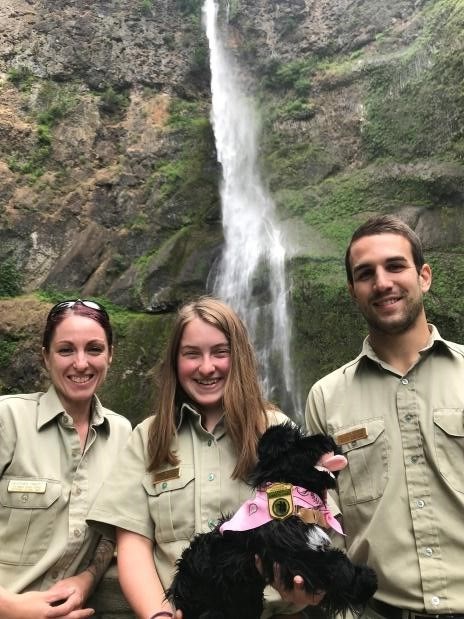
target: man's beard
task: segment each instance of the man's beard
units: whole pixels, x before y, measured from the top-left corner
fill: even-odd
[[[421,294],[419,297],[409,300],[402,315],[393,320],[384,319],[375,314],[368,311],[362,313],[371,331],[384,335],[398,335],[406,332],[416,323],[417,319],[423,310],[423,298]]]

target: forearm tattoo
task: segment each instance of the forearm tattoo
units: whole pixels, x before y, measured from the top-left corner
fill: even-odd
[[[87,569],[92,575],[94,582],[94,587],[98,583],[104,574],[108,567],[114,554],[115,544],[113,541],[103,538],[102,537],[97,546],[94,555]]]

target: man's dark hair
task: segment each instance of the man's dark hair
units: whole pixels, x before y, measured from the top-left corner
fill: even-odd
[[[354,242],[363,237],[388,233],[402,236],[408,240],[411,246],[412,254],[415,266],[418,273],[425,262],[421,240],[415,232],[403,221],[397,217],[390,215],[379,215],[371,218],[356,229],[352,236],[345,255],[345,265],[348,283],[353,284],[353,277],[350,260],[351,248]]]

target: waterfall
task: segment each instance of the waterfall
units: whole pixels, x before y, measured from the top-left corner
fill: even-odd
[[[215,294],[230,304],[246,323],[254,343],[263,379],[265,395],[294,418],[300,417],[301,408],[290,361],[291,322],[289,314],[285,267],[285,249],[276,220],[274,202],[263,184],[258,165],[259,118],[252,100],[242,90],[239,84],[237,67],[222,42],[218,26],[218,6],[215,0],[204,0],[203,14],[210,51],[212,105],[211,118],[215,136],[218,159],[222,167],[222,179],[220,191],[225,244],[221,262],[215,273],[213,288]]]

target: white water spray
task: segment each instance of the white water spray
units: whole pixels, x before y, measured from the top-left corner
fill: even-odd
[[[264,186],[259,172],[257,151],[259,122],[252,102],[242,91],[238,82],[237,67],[223,45],[218,28],[218,7],[215,0],[205,0],[203,12],[210,52],[212,104],[211,118],[215,136],[218,159],[222,166],[221,200],[225,247],[214,284],[214,293],[233,306],[247,325],[254,342],[262,373],[265,393],[296,418],[299,414],[300,407],[290,362],[291,325],[288,312],[285,266],[285,250],[276,221],[274,203]]]

